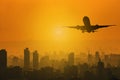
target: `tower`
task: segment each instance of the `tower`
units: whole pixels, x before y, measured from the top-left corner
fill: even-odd
[[[89,53],[88,52],[88,56],[87,60],[88,58],[88,63],[89,65],[93,65],[93,56]]]
[[[95,56],[95,62],[98,63],[100,59],[100,55],[98,51],[96,51]]]
[[[68,56],[68,65],[70,66],[74,65],[74,53],[72,51]]]
[[[24,68],[25,70],[29,70],[30,66],[30,52],[28,48],[24,49]]]
[[[39,55],[37,51],[34,51],[33,54],[33,69],[36,70],[38,69],[39,63]]]
[[[0,71],[3,70],[5,70],[7,67],[7,51],[5,49],[1,49],[3,50],[0,50]]]
[[[5,49],[1,49],[0,52],[0,80],[7,80],[6,73],[7,75],[7,51]]]

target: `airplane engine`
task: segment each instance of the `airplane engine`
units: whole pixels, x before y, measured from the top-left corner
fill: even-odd
[[[77,25],[76,29],[79,29],[79,25]]]
[[[100,25],[96,24],[97,27]]]

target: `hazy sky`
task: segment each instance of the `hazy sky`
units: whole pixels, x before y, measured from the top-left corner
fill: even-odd
[[[78,53],[78,52],[87,50],[96,51],[94,50],[99,50],[107,52],[113,52],[120,53],[120,25],[120,9],[120,4],[119,6],[120,0],[0,0],[0,48],[5,48],[8,50],[9,54],[22,54],[24,48],[28,46],[31,50],[38,49],[40,53],[52,51],[62,51],[60,50],[67,51],[74,51]],[[78,25],[83,25],[82,17],[87,16],[91,19],[91,24],[99,24],[103,25],[105,24],[118,25],[116,26],[97,30],[97,32],[93,33],[83,33],[82,34],[80,30],[71,29],[63,27],[61,26]]]

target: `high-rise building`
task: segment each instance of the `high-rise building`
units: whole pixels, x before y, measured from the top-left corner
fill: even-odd
[[[49,67],[50,65],[50,61],[49,56],[43,56],[42,58],[41,56],[40,63],[40,68]]]
[[[24,68],[25,70],[29,70],[30,66],[30,52],[28,48],[24,49]]]
[[[104,68],[104,62],[100,61],[102,60],[100,58],[97,64],[97,74],[102,75],[103,75],[104,71],[105,71]]]
[[[93,65],[94,63],[93,55],[89,53],[88,54],[88,58],[87,56],[88,62],[89,65]]]
[[[110,54],[110,62],[111,66],[116,66],[114,67],[120,66],[120,54]]]
[[[72,51],[68,56],[68,65],[72,66],[73,64],[74,66],[74,53]]]
[[[105,65],[105,67],[111,67],[110,64],[111,63],[110,59],[110,55],[104,55],[104,57],[103,61]]]
[[[0,71],[3,70],[5,70],[7,67],[7,51],[5,49],[1,49],[3,50],[0,50]]]
[[[39,55],[37,51],[34,51],[33,54],[33,69],[36,70],[38,69],[39,65]]]
[[[95,62],[98,63],[100,58],[100,55],[98,51],[96,51],[95,56]]]

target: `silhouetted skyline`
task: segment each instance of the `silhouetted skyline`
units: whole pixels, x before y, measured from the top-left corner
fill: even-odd
[[[57,80],[120,80],[119,72],[120,70],[120,56],[119,54],[103,55],[98,52],[100,51],[96,51],[94,55],[91,55],[88,51],[87,60],[88,58],[87,62],[81,63],[79,63],[75,64],[75,54],[74,52],[70,52],[67,56],[67,59],[64,59],[64,58],[61,60],[60,61],[55,59],[50,59],[50,56],[45,56],[41,57],[40,61],[39,63],[38,52],[35,50],[33,53],[33,55],[30,55],[30,51],[29,48],[25,48],[23,53],[25,57],[24,58],[24,66],[23,68],[19,66],[13,66],[7,67],[7,54],[8,54],[6,50],[5,49],[1,49],[0,52],[0,61],[2,61],[2,64],[0,64],[0,80],[36,80],[50,80],[48,79]],[[31,64],[30,60],[30,56],[33,56],[33,61],[32,66],[30,66]],[[14,59],[17,60],[18,58]]]
[[[3,50],[5,51],[4,52],[2,55],[1,53],[1,59],[4,59],[2,58],[5,57],[7,58],[4,58],[5,59],[0,61],[3,61],[1,65],[5,65],[9,67],[12,66],[18,66],[22,67],[26,70],[33,69],[37,70],[41,68],[49,66],[49,67],[53,67],[57,69],[61,68],[62,70],[62,65],[64,64],[65,66],[65,64],[70,66],[72,65],[76,65],[86,63],[90,66],[94,65],[100,60],[104,62],[105,66],[106,67],[110,65],[113,66],[118,67],[116,66],[120,66],[120,55],[118,54],[113,53],[109,54],[107,53],[105,54],[104,52],[104,54],[99,51],[93,52],[95,53],[90,53],[90,51],[87,52],[89,53],[80,53],[79,55],[74,52],[70,52],[66,53],[62,52],[58,54],[59,53],[54,52],[55,54],[50,55],[49,53],[43,56],[40,55],[39,51],[35,50],[33,53],[31,50],[32,49],[26,48],[24,50],[24,56],[20,58],[21,57],[16,57],[16,55],[15,55],[11,57],[7,56],[9,57],[6,56],[9,54],[5,49],[3,49],[1,51],[2,54]],[[64,54],[62,53],[66,54],[65,56],[61,56],[61,58],[57,58],[60,57],[61,54]],[[3,54],[5,55],[3,56],[2,56]],[[6,51],[6,54],[5,52]],[[85,55],[82,55],[83,54]]]

